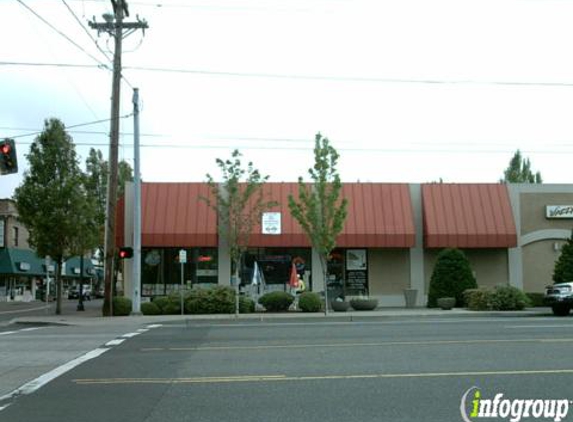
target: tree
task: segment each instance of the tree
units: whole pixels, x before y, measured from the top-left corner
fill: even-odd
[[[539,171],[534,174],[531,169],[531,164],[528,158],[524,159],[521,154],[520,150],[518,149],[510,161],[508,168],[504,172],[504,178],[499,181],[503,183],[533,183],[542,184],[542,178]]]
[[[336,246],[336,239],[342,230],[347,214],[347,199],[340,197],[342,185],[336,168],[339,156],[335,148],[330,145],[329,140],[318,133],[315,138],[314,159],[314,168],[307,170],[313,182],[310,186],[304,183],[303,178],[299,177],[298,202],[293,196],[289,194],[289,208],[292,215],[298,222],[307,236],[312,246],[319,254],[325,287],[325,313],[328,313],[327,273],[327,265],[330,254]]]
[[[553,276],[553,280],[555,284],[569,282],[573,281],[573,232],[572,235],[563,246],[561,250],[561,253],[555,264]]]
[[[84,229],[89,225],[88,221],[91,217],[89,210],[88,196],[84,186],[84,179],[80,169],[73,141],[66,131],[64,125],[59,119],[46,120],[43,132],[35,139],[28,154],[29,170],[25,172],[22,184],[16,189],[14,197],[21,222],[26,226],[30,233],[29,242],[40,256],[50,255],[57,263],[56,280],[56,291],[57,295],[56,314],[61,314],[62,294],[62,286],[61,271],[64,261],[82,249],[79,245],[84,243],[87,237]]]
[[[437,299],[444,297],[455,297],[457,306],[463,305],[463,292],[468,289],[473,289],[477,288],[477,283],[473,275],[469,261],[466,256],[461,250],[453,248],[449,248],[441,251],[438,255],[437,259],[430,281],[428,300],[428,307],[437,307]]]
[[[86,163],[86,188],[89,194],[94,200],[94,205],[96,213],[95,217],[100,231],[97,246],[100,252],[100,256],[103,256],[105,227],[106,202],[107,192],[107,186],[109,171],[109,166],[107,161],[103,157],[102,151],[91,148]],[[118,163],[118,199],[122,196],[125,190],[125,183],[128,181],[133,181],[133,171],[129,164],[123,160]]]
[[[233,269],[236,295],[235,304],[235,313],[239,313],[239,289],[240,279],[239,274],[241,258],[248,246],[250,235],[255,225],[259,222],[264,211],[276,205],[275,201],[266,201],[262,190],[263,184],[268,180],[269,176],[262,176],[258,170],[254,168],[252,162],[248,162],[247,169],[242,168],[241,155],[238,150],[234,150],[231,159],[224,161],[218,158],[216,162],[222,174],[222,184],[217,183],[211,175],[207,174],[207,181],[214,199],[201,197],[216,213],[218,218],[218,233],[226,242]]]

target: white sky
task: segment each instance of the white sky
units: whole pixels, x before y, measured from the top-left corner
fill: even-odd
[[[203,181],[207,172],[218,175],[214,159],[229,157],[232,149],[237,148],[273,181],[294,181],[312,165],[313,138],[317,131],[328,137],[341,154],[339,169],[344,181],[410,182],[497,182],[516,149],[520,148],[548,183],[569,183],[573,153],[573,2],[564,0],[129,0],[132,21],[138,15],[150,23],[144,37],[134,33],[124,42],[124,77],[141,92],[142,176],[145,181]],[[101,69],[28,66],[0,64],[0,137],[13,137],[42,129],[44,119],[57,116],[68,126],[110,118],[111,72]],[[97,64],[90,57],[37,18],[17,0],[0,0],[0,62]],[[98,60],[107,61],[61,0],[21,0]],[[107,158],[109,122],[70,130],[83,162],[90,147],[99,145]],[[87,29],[87,21],[111,9],[110,0],[65,0]],[[133,164],[132,118],[123,119],[120,156]],[[23,172],[0,178],[0,198],[9,197],[22,179]],[[20,170],[27,167],[25,155],[34,136],[17,138]],[[131,87],[122,83],[122,115],[132,112]],[[109,36],[89,30],[104,51],[113,47]],[[141,71],[129,67],[149,67],[190,71],[185,73]]]

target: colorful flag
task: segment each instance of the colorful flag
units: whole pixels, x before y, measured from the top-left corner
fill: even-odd
[[[293,263],[292,265],[289,283],[290,287],[295,288],[297,288],[299,285],[299,281],[297,272],[295,264]]]

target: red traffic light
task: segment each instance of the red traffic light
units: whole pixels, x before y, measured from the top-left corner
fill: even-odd
[[[11,148],[10,144],[5,143],[0,146],[0,150],[2,154],[8,155],[10,153],[11,149]]]
[[[18,170],[16,148],[16,145],[13,139],[5,139],[0,142],[0,175],[4,175],[8,174],[17,173]]]
[[[133,248],[129,247],[121,247],[119,250],[118,257],[119,255],[119,259],[123,259],[132,258],[133,256]]]

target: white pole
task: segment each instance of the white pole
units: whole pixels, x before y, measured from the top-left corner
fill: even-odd
[[[46,255],[45,259],[46,271],[46,290],[45,294],[46,306],[46,312],[48,312],[49,308],[49,283],[50,279],[49,275],[50,257]]]
[[[132,272],[132,315],[137,315],[141,314],[141,226],[141,188],[140,165],[140,149],[139,116],[139,92],[138,88],[133,88],[133,95],[134,125],[134,231],[133,248],[134,250],[132,263],[133,267]]]
[[[183,293],[184,285],[184,264],[185,263],[181,262],[181,280],[180,295],[180,299],[181,315],[184,315],[184,291]]]

